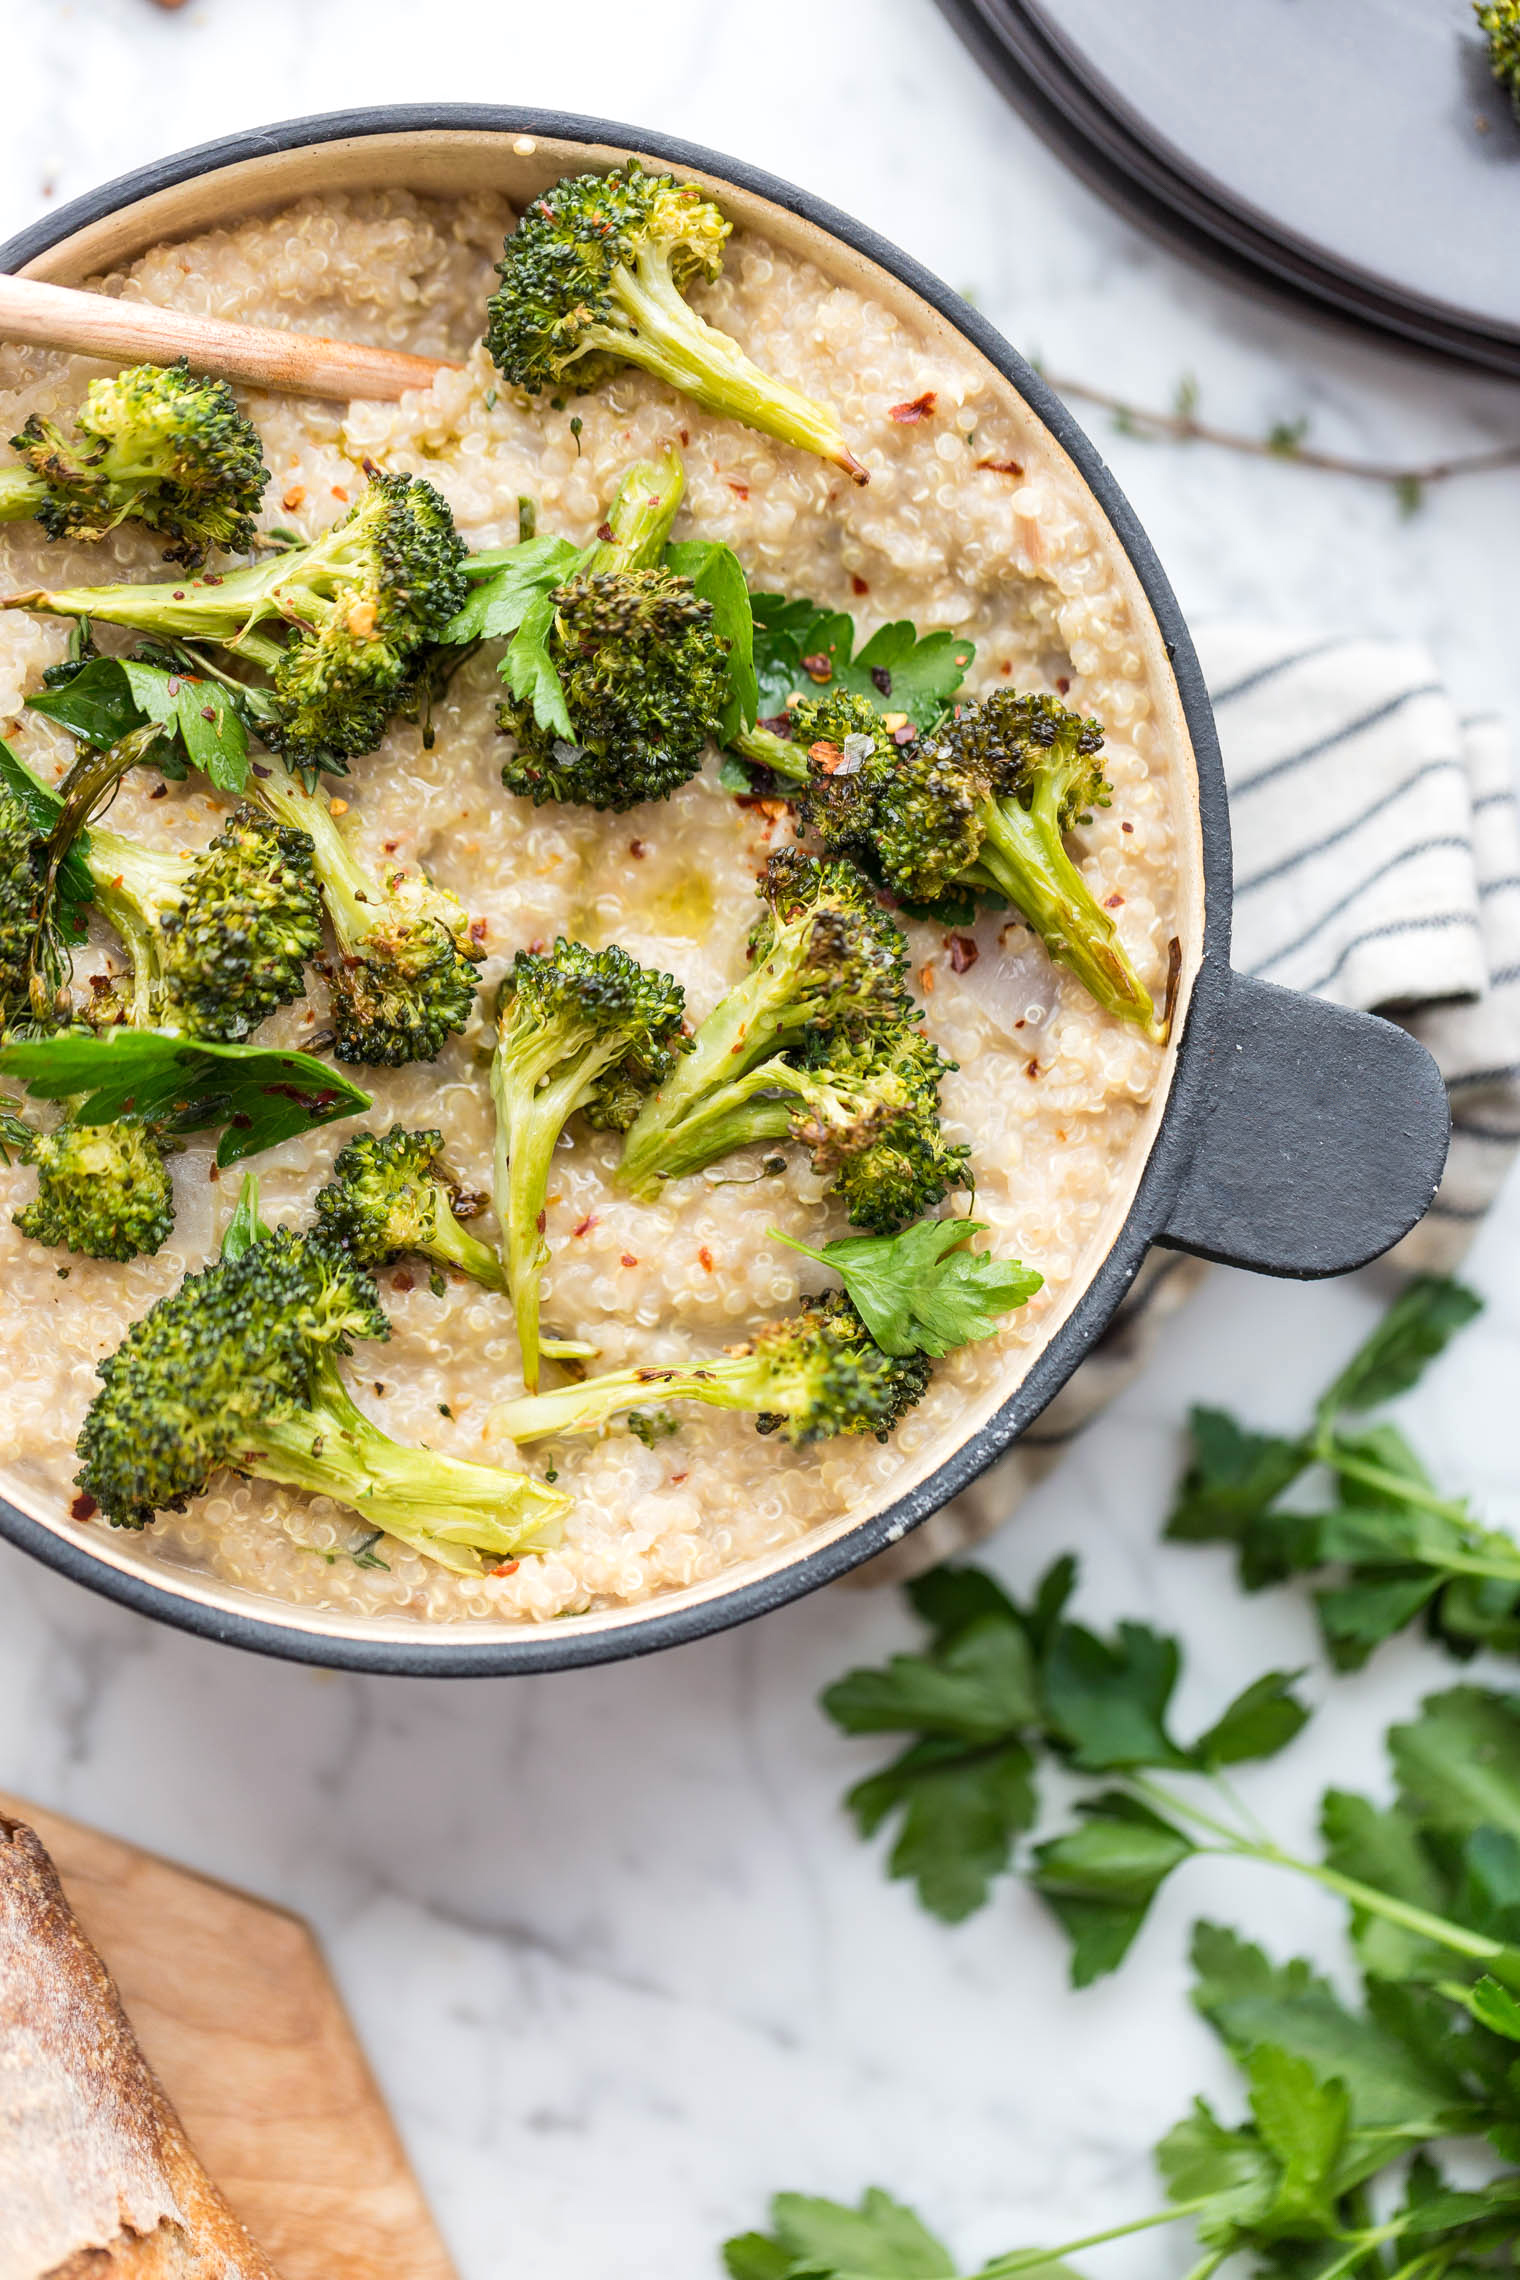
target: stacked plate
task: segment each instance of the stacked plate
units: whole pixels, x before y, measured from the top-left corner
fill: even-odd
[[[1486,45],[1465,0],[1198,0],[939,0],[946,14],[1035,128],[1132,220],[1242,280],[1265,284],[1358,324],[1520,378],[1520,123],[1488,71]]]

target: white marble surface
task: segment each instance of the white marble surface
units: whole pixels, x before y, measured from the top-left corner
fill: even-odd
[[[527,1684],[422,1685],[324,1676],[234,1655],[152,1626],[0,1551],[0,1782],[303,1909],[319,1926],[466,2280],[506,2273],[711,2280],[722,2235],[757,2221],[777,2186],[853,2195],[874,2178],[917,2200],[966,2256],[1114,2220],[1152,2205],[1144,2149],[1193,2094],[1229,2078],[1183,2001],[1185,1924],[1203,1908],[1333,1957],[1334,1913],[1263,1875],[1196,1868],[1175,1883],[1125,1975],[1084,1997],[1065,1993],[1057,1937],[1015,1886],[960,1932],[928,1924],[842,1823],[837,1798],[873,1752],[838,1740],[812,1706],[820,1683],[910,1635],[894,1598],[836,1592],[670,1658]],[[522,101],[640,120],[752,157],[849,207],[975,295],[1011,337],[1059,368],[1162,402],[1190,368],[1214,417],[1253,428],[1311,412],[1318,442],[1364,453],[1423,455],[1478,447],[1520,426],[1515,393],[1331,338],[1179,266],[1087,196],[983,83],[927,0],[664,0],[636,34],[622,0],[546,10],[474,0],[199,0],[171,15],[142,0],[8,0],[8,134],[0,150],[0,235],[121,169],[237,126],[357,103],[428,96]],[[1404,524],[1385,493],[1286,468],[1111,438],[1097,429],[1194,618],[1230,612],[1424,637],[1471,702],[1520,713],[1520,476],[1447,488]],[[1155,1546],[1185,1403],[1211,1397],[1287,1425],[1377,1308],[1375,1280],[1299,1290],[1219,1272],[1149,1373],[1074,1450],[990,1556],[1021,1587],[1062,1547],[1083,1553],[1089,1614],[1149,1613],[1193,1642],[1183,1725],[1271,1660],[1311,1660],[1312,1625],[1291,1595],[1240,1601],[1216,1555]],[[1443,1476],[1520,1518],[1513,1417],[1520,1199],[1511,1190],[1470,1260],[1491,1312],[1417,1399],[1413,1426]],[[1311,1682],[1328,1706],[1303,1743],[1249,1785],[1263,1812],[1301,1836],[1325,1780],[1376,1780],[1381,1726],[1450,1668],[1422,1647],[1395,1646],[1358,1682]],[[1086,2260],[1095,2275],[1180,2274],[1186,2244],[1159,2236]]]

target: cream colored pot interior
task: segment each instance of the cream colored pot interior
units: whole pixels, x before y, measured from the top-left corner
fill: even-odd
[[[241,161],[147,197],[83,229],[30,264],[25,274],[73,285],[134,259],[153,243],[190,234],[314,192],[399,186],[437,195],[494,189],[520,205],[565,173],[622,161],[626,149],[474,130],[435,130],[355,137]],[[9,1500],[107,1566],[150,1575],[159,1588],[210,1609],[255,1616],[310,1634],[438,1643],[452,1636],[476,1644],[521,1633],[520,1626],[479,1623],[449,1627],[339,1618],[253,1596],[155,1558],[144,1539],[77,1526],[0,1476]],[[945,320],[892,276],[808,221],[711,176],[705,181],[737,226],[751,227],[804,254],[828,275],[872,295],[931,336],[951,334]],[[737,1566],[701,1586],[637,1606],[560,1619],[555,1635],[633,1628],[657,1615],[715,1599],[803,1558],[862,1524],[869,1510],[849,1510],[766,1562]],[[1175,1067],[1175,1041],[1145,1119],[1063,1306],[1046,1324],[1045,1343],[1055,1338],[1120,1233],[1166,1110]],[[1185,874],[1179,882],[1183,958],[1173,1035],[1178,1037],[1200,955],[1203,931],[1202,847],[1195,771],[1185,763],[1176,767],[1174,830]],[[1115,537],[1112,552],[1146,656],[1154,715],[1174,753],[1190,762],[1191,748],[1179,695],[1160,630],[1133,569]],[[905,1466],[893,1485],[894,1500],[927,1478],[1007,1400],[1040,1349],[1023,1353],[1018,1371],[965,1411],[955,1431]],[[993,374],[993,383],[1081,492],[1082,477],[1006,381]]]

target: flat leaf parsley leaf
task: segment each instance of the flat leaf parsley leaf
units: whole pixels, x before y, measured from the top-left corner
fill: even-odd
[[[888,1355],[903,1356],[917,1352],[940,1358],[958,1346],[996,1334],[997,1316],[1026,1303],[1044,1285],[1041,1274],[1014,1261],[1000,1261],[970,1248],[975,1237],[988,1231],[982,1222],[949,1218],[920,1222],[894,1237],[848,1237],[816,1250],[770,1229],[771,1236],[836,1272],[876,1343]]]

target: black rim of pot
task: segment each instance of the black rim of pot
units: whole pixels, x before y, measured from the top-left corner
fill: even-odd
[[[933,274],[856,220],[782,179],[702,146],[610,121],[535,109],[463,103],[368,107],[279,123],[217,139],[127,173],[53,212],[0,247],[0,271],[15,272],[81,230],[157,192],[233,165],[325,143],[386,134],[467,131],[603,146],[711,176],[795,214],[888,273],[936,311],[1006,378],[1074,463],[1137,575],[1171,661],[1196,764],[1203,861],[1204,941],[1163,1118],[1122,1228],[1068,1317],[1008,1400],[920,1485],[827,1544],[800,1553],[775,1572],[687,1603],[644,1605],[598,1630],[576,1631],[559,1622],[492,1639],[473,1638],[464,1624],[441,1636],[419,1622],[416,1640],[373,1637],[209,1605],[139,1571],[122,1570],[0,1498],[0,1534],[65,1576],[138,1612],[201,1637],[289,1660],[344,1670],[426,1677],[519,1675],[631,1658],[701,1639],[774,1610],[840,1577],[894,1543],[965,1488],[1007,1449],[1059,1390],[1111,1320],[1181,1187],[1209,1106],[1206,1046],[1228,988],[1230,853],[1226,792],[1210,703],[1185,621],[1151,544],[1105,462],[1066,406],[991,324]]]

